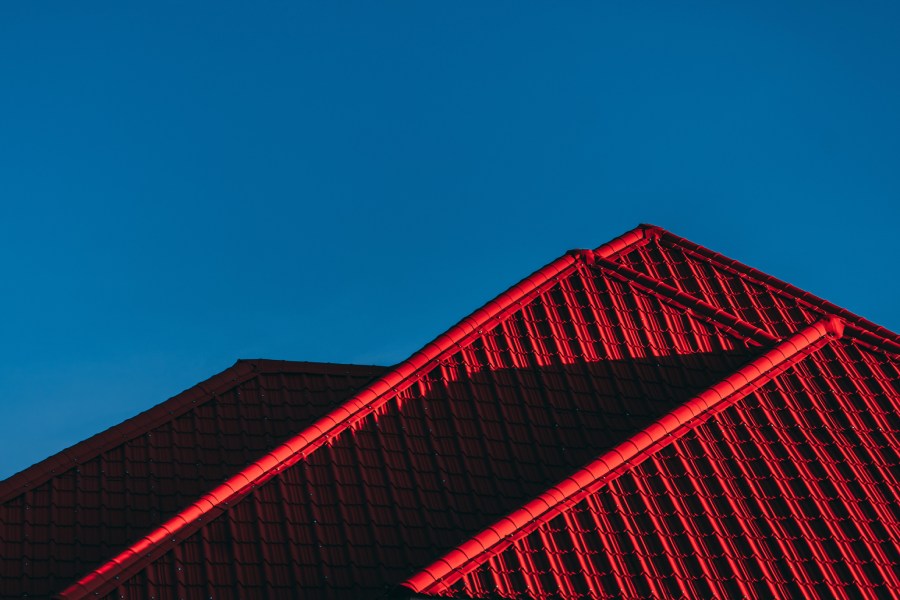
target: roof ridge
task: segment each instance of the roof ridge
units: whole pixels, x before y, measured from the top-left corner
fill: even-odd
[[[623,264],[615,262],[605,258],[598,258],[591,266],[600,269],[604,269],[621,280],[630,282],[646,292],[696,313],[699,317],[709,319],[722,329],[739,337],[752,340],[761,343],[775,343],[779,339],[768,332],[739,317],[690,294],[682,291],[662,281],[639,272]]]
[[[842,337],[845,324],[838,318],[829,318],[820,320],[796,333],[714,385],[700,393],[605,453],[591,463],[510,514],[500,519],[409,578],[402,585],[420,594],[433,593],[437,584],[451,585],[464,574],[505,549],[514,542],[561,513],[620,474],[669,444],[720,412],[821,347],[821,342]]]
[[[94,593],[101,593],[121,578],[141,568],[143,559],[154,558],[153,552],[163,552],[210,520],[210,515],[216,516],[226,510],[229,504],[239,500],[263,483],[303,458],[328,441],[374,412],[392,397],[414,381],[416,375],[431,367],[446,354],[453,351],[468,338],[479,334],[488,323],[499,321],[519,309],[522,303],[540,294],[576,265],[582,259],[584,251],[575,251],[563,255],[519,282],[471,314],[400,364],[293,437],[243,469],[99,567],[86,574],[59,594],[60,598],[81,598]],[[592,255],[607,258],[649,240],[646,227],[640,226],[595,249]]]
[[[769,288],[774,292],[786,295],[811,308],[815,308],[842,319],[857,329],[857,337],[871,344],[894,353],[900,352],[900,335],[861,316],[782,280],[715,251],[707,248],[655,225],[641,224],[652,238],[665,240],[688,252],[706,260],[713,261],[726,270],[746,277]]]
[[[127,441],[135,438],[209,400],[222,391],[251,379],[257,375],[254,363],[238,361],[230,367],[156,405],[89,438],[62,450],[14,474],[0,483],[0,505],[57,475]]]
[[[296,373],[342,375],[374,375],[392,368],[391,366],[368,365],[349,363],[318,362],[312,361],[297,361],[277,359],[256,358],[254,359],[238,359],[237,363],[241,364],[246,363],[252,364],[259,374],[282,373]]]
[[[54,454],[14,474],[0,482],[0,505],[44,483],[54,476],[96,457],[103,453],[140,436],[208,402],[224,391],[246,382],[263,373],[282,372],[337,374],[380,374],[387,368],[365,365],[260,359],[240,359],[232,366],[140,413]]]

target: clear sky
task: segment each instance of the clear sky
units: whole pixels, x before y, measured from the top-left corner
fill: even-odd
[[[897,235],[900,193],[900,16],[897,2],[712,2],[482,3],[478,2],[165,3],[5,2],[0,10],[0,232],[4,274],[0,282],[0,479],[126,418],[248,357],[378,364],[396,364],[498,292],[571,248],[596,246],[642,222],[654,223],[815,293],[895,331],[900,329]]]

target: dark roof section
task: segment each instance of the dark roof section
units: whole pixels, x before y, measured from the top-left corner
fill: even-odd
[[[160,425],[196,407],[197,402],[210,399],[218,391],[234,387],[254,374],[252,362],[238,361],[235,365],[173,397],[125,421],[57,453],[19,472],[0,482],[0,504],[5,502],[42,484],[54,477],[100,455],[105,451],[143,435]]]
[[[900,420],[897,409],[900,380],[895,356],[891,361],[853,340],[810,336],[808,347],[799,350],[786,369],[765,372],[757,389],[740,388],[733,398],[695,418],[695,422],[653,449],[619,463],[618,472],[601,468],[597,478],[551,499],[553,510],[530,502],[534,515],[517,528],[502,520],[472,541],[414,577],[407,585],[426,593],[455,598],[492,596],[542,598],[609,597],[892,597],[900,587],[900,485],[896,476],[900,459]]]
[[[371,379],[386,372],[390,367],[290,361],[263,359],[240,359],[232,366],[183,392],[125,421],[72,446],[0,482],[0,504],[43,483],[59,474],[95,458],[104,452],[143,435],[162,425],[202,405],[224,391],[230,390],[247,380],[256,377],[258,373],[290,373],[320,375],[335,375]]]
[[[387,369],[382,367],[244,359],[214,377],[134,417],[17,474],[0,484],[0,539],[4,544],[0,565],[0,596],[46,595],[59,589],[192,501],[333,407]]]
[[[515,511],[487,527],[471,539],[439,559],[406,582],[410,588],[422,593],[440,593],[452,586],[458,579],[479,568],[487,561],[501,553],[512,544],[568,510],[589,495],[703,423],[770,380],[774,376],[821,347],[828,338],[841,335],[843,327],[840,321],[823,321],[807,327],[679,406],[642,430]]]

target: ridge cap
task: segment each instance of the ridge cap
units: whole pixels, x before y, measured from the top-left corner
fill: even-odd
[[[825,313],[822,317],[830,315],[838,317],[857,330],[856,336],[877,346],[888,346],[893,353],[900,353],[900,335],[886,328],[814,294],[767,273],[724,255],[662,228],[651,225],[640,225],[653,229],[659,233],[659,239],[667,241],[680,248],[714,262],[721,267],[738,273],[778,294],[787,296],[810,308],[814,308]]]
[[[599,256],[590,266],[596,268],[639,288],[665,302],[678,305],[686,309],[702,320],[712,323],[718,328],[731,332],[741,338],[758,343],[775,343],[780,340],[766,331],[739,317],[709,303],[689,293],[681,291],[661,280],[637,271],[626,265]]]

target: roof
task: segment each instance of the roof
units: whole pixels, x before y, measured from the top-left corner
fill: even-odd
[[[900,590],[897,466],[897,413],[882,390],[891,375],[895,383],[888,393],[896,394],[896,363],[888,364],[822,325],[808,329],[744,375],[748,380],[715,397],[694,416],[648,429],[647,435],[605,456],[526,507],[487,529],[406,582],[413,589],[457,597],[481,596],[500,588],[506,595],[534,598],[577,597],[888,597]],[[825,389],[807,382],[834,377],[835,388]],[[859,370],[849,367],[847,360],[858,361]]]
[[[260,360],[240,360],[232,367],[157,406],[0,482],[0,597],[45,597],[58,591],[158,524],[241,468],[259,458],[269,448],[304,427],[387,369],[380,367]]]
[[[759,596],[899,590],[900,446],[899,336],[816,297],[653,226],[642,226],[594,250],[571,252],[542,268],[373,381],[347,377],[342,393],[302,415],[239,459],[216,464],[214,441],[204,446],[211,455],[193,474],[218,474],[178,496],[171,509],[98,546],[91,558],[77,563],[45,548],[47,569],[1,584],[16,592],[39,588],[63,597],[278,597],[302,591],[307,597],[342,598],[399,594],[457,597]],[[34,558],[37,545],[14,533],[28,527],[22,494],[4,504],[19,503],[2,540],[5,573]],[[56,539],[61,520],[50,504],[33,536]],[[122,498],[107,494],[100,512],[80,518],[96,523]],[[94,528],[82,526],[68,538],[81,545]],[[118,433],[90,446],[112,449]],[[88,491],[77,476],[73,494],[82,499]],[[175,453],[190,452],[191,442],[180,442]],[[200,429],[188,423],[182,433],[195,436]],[[143,497],[148,490],[134,488],[128,498]],[[113,479],[100,467],[101,486]],[[28,480],[19,475],[13,494]],[[65,577],[52,570],[67,565]]]

